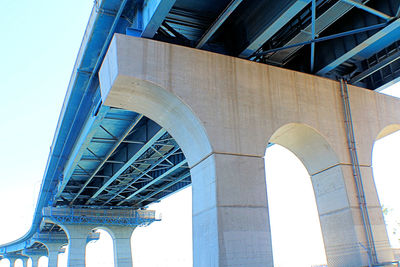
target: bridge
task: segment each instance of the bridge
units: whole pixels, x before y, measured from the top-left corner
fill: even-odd
[[[372,145],[374,141],[400,129],[400,100],[373,91],[398,80],[400,10],[398,1],[308,0],[264,1],[192,1],[188,0],[120,1],[104,0],[95,2],[74,68],[48,160],[31,228],[28,233],[16,241],[0,246],[0,254],[13,262],[16,258],[37,260],[38,256],[48,255],[50,266],[56,266],[56,257],[61,247],[69,244],[68,266],[85,266],[84,248],[88,240],[95,238],[92,229],[107,229],[113,238],[115,251],[115,266],[131,266],[130,236],[135,227],[145,226],[159,219],[146,207],[188,186],[193,187],[193,232],[194,266],[272,266],[272,250],[265,182],[263,157],[267,145],[276,143],[287,147],[301,159],[312,178],[329,266],[376,266],[389,265],[394,261],[373,180],[371,166]]]

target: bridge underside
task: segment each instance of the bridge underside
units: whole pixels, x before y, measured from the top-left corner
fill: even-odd
[[[130,208],[142,208],[150,203],[158,201],[172,193],[191,184],[189,171],[186,160],[178,145],[168,132],[152,121],[142,115],[130,111],[102,106],[89,120],[91,120],[87,130],[79,140],[73,152],[75,156],[68,161],[63,173],[63,178],[57,186],[57,193],[53,200],[53,205],[58,206],[85,207],[95,207],[104,208],[111,207]]]
[[[396,0],[315,0],[254,1],[250,0],[218,0],[214,1],[174,0],[142,1],[138,0],[96,1],[78,56],[50,155],[31,230],[26,236],[11,244],[0,247],[0,253],[12,252],[31,254],[35,251],[43,252],[45,242],[36,235],[59,236],[58,245],[66,243],[67,227],[72,233],[79,232],[75,227],[61,225],[72,221],[79,225],[89,225],[83,234],[95,228],[86,215],[57,216],[58,220],[43,219],[46,208],[60,208],[70,211],[86,210],[87,214],[114,210],[124,213],[144,208],[193,183],[193,203],[195,266],[268,266],[272,264],[272,257],[262,158],[268,143],[278,143],[290,149],[303,160],[313,180],[328,259],[330,266],[354,266],[367,265],[368,255],[359,245],[366,246],[365,234],[350,168],[351,162],[346,144],[345,128],[338,83],[304,74],[309,73],[332,78],[346,78],[352,84],[374,89],[399,78],[399,61],[400,3]],[[372,175],[370,157],[374,140],[399,128],[399,104],[397,100],[350,87],[350,99],[361,168],[367,193],[367,206],[370,213],[377,254],[376,261],[392,261]],[[117,225],[135,227],[142,223],[106,217],[93,223],[103,226],[112,221]],[[164,42],[155,42],[117,35],[108,48],[114,33],[143,37]],[[77,254],[88,240],[79,237]],[[304,73],[290,71],[254,63],[265,63]],[[202,49],[234,57],[219,55],[190,48]],[[123,234],[118,239],[127,247]],[[74,264],[83,264],[79,257]],[[178,44],[187,48],[167,44]]]
[[[371,153],[373,143],[386,126],[393,125],[392,131],[400,129],[400,100],[354,87],[348,87],[359,160],[364,185],[374,244],[368,244],[361,214],[362,210],[358,202],[347,142],[340,88],[338,82],[220,55],[117,34],[111,44],[100,73],[100,84],[104,105],[138,112],[153,119],[173,136],[185,155],[190,168],[193,190],[193,230],[194,266],[273,266],[263,158],[268,142],[281,144],[296,154],[303,162],[312,178],[329,266],[363,266],[373,259],[377,263],[393,261],[393,254],[389,245],[381,210],[373,180],[371,166]],[[371,246],[375,254],[371,256],[364,248]],[[376,103],[373,108],[365,103]]]

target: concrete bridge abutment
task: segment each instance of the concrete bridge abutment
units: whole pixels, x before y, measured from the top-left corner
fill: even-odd
[[[329,266],[369,266],[368,257],[365,249],[366,241],[351,164],[339,82],[239,59],[174,45],[116,34],[111,44],[100,71],[100,85],[104,105],[130,110],[143,114],[165,128],[175,139],[182,148],[191,169],[193,192],[193,230],[194,266],[273,266],[271,238],[270,233],[263,158],[268,143],[280,144],[292,151],[305,164],[313,183]],[[349,94],[359,161],[378,262],[388,262],[393,260],[371,171],[371,155],[373,143],[384,126],[400,122],[400,100],[349,85]]]

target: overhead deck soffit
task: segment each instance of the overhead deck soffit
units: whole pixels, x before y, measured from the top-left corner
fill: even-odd
[[[345,77],[352,83],[370,89],[375,89],[400,77],[399,47],[400,29],[400,1],[393,0],[315,0],[315,22],[312,18],[312,0],[212,0],[199,1],[195,0],[102,0],[95,3],[72,74],[49,156],[32,226],[29,232],[20,239],[0,248],[0,254],[8,249],[23,249],[30,244],[32,236],[38,231],[46,232],[59,231],[56,225],[42,222],[42,209],[47,206],[89,207],[96,208],[141,208],[189,185],[191,181],[185,157],[173,138],[157,124],[137,113],[102,106],[99,89],[98,70],[114,33],[129,34],[206,50],[332,78]],[[309,46],[315,41],[315,51],[313,57]],[[311,65],[316,67],[311,71]]]
[[[312,31],[312,0],[256,1],[247,0],[215,1],[210,5],[211,1],[197,1],[181,0],[176,1],[153,38],[159,40],[208,50],[229,55],[247,58],[256,61],[332,78],[344,77],[350,80],[363,72],[363,79],[354,83],[360,86],[370,89],[375,89],[383,83],[400,75],[397,61],[398,57],[394,58],[391,45],[399,40],[398,13],[400,2],[392,0],[316,0],[315,39],[317,39],[315,47],[315,56],[311,57],[310,44],[313,40]],[[392,55],[392,59],[376,66],[375,76],[366,71],[372,67],[372,62],[384,61],[383,54]],[[269,51],[293,45],[291,48],[270,52]],[[316,65],[312,72],[311,65]],[[318,38],[326,38],[320,42]],[[349,31],[353,33],[340,34]],[[333,35],[338,35],[334,38],[329,38]],[[373,60],[379,55],[379,60]]]

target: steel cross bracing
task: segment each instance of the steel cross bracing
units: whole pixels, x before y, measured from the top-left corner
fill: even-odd
[[[189,174],[185,179],[178,179],[189,171],[186,160],[177,143],[165,130],[152,121],[136,113],[124,110],[102,107],[97,115],[97,119],[82,142],[76,157],[72,163],[67,165],[74,169],[66,168],[55,199],[53,205],[85,206],[89,205],[96,206],[138,206],[137,202],[144,206],[159,199],[154,193],[158,188],[171,184],[163,191],[179,183],[174,180],[179,180],[181,186],[186,186],[190,184]],[[152,197],[148,197],[151,193]]]
[[[43,217],[45,221],[47,220],[64,225],[73,224],[100,225],[99,226],[111,225],[130,226],[135,227],[146,226],[155,221],[159,221],[155,215],[155,211],[149,210],[118,209],[92,209],[62,208],[47,207],[43,209]]]
[[[395,61],[398,57],[376,66],[380,68],[386,67],[383,77],[370,74],[368,65],[360,63],[381,53],[400,38],[399,12],[400,8],[400,2],[396,0],[293,0],[274,1],[270,0],[256,1],[247,0],[240,1],[228,0],[196,2],[188,0],[176,1],[164,18],[158,17],[160,27],[152,37],[154,39],[208,50],[229,55],[242,57],[261,62],[332,78],[341,77],[346,77],[350,79],[361,73],[366,78],[358,81],[357,85],[375,89],[383,83],[396,79],[400,76],[400,66]]]

